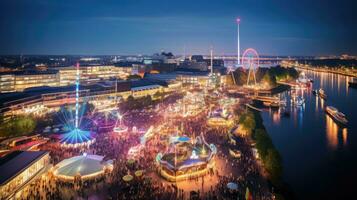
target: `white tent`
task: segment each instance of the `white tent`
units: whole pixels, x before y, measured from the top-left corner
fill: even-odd
[[[88,179],[93,178],[100,175],[104,173],[105,169],[107,169],[111,170],[113,167],[112,162],[111,160],[107,161],[103,161],[104,156],[94,155],[89,155],[83,154],[83,155],[70,158],[64,160],[57,164],[54,169],[54,175],[59,178],[61,179],[68,180],[73,180],[75,176],[81,175],[81,179]]]

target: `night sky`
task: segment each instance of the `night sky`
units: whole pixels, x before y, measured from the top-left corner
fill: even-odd
[[[216,54],[236,54],[236,28],[235,19],[238,15],[241,19],[241,49],[252,47],[262,54],[267,55],[324,55],[357,54],[357,3],[353,0],[290,0],[204,0],[114,0],[110,1],[96,0],[0,0],[0,54],[140,54],[151,54],[162,50],[171,51],[175,54],[183,54],[185,46],[187,54],[208,54],[210,46],[214,47]]]

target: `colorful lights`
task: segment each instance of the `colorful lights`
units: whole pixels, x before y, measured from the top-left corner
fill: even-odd
[[[173,181],[173,182],[185,180],[202,176],[206,175],[209,169],[214,168],[215,164],[214,159],[215,154],[216,156],[216,147],[212,144],[207,144],[202,135],[193,140],[185,136],[172,136],[170,139],[170,146],[164,154],[160,153],[156,156],[156,161],[160,175],[169,181]]]
[[[79,64],[77,61],[76,68],[76,103],[75,118],[75,128],[78,129],[79,123],[78,111],[79,109],[79,75],[80,77],[79,72]]]
[[[75,125],[74,129],[64,135],[61,141],[63,147],[67,147],[72,148],[88,146],[94,142],[95,140],[91,135],[91,131],[84,131],[79,129],[79,82],[80,78],[79,69],[79,64],[77,61],[76,68],[76,96],[75,101],[76,99],[75,110]]]
[[[253,75],[254,83],[254,85],[256,85],[255,68],[256,70],[259,66],[259,55],[256,50],[252,48],[249,48],[245,50],[242,56],[242,64],[243,68],[249,69],[247,81],[247,85],[249,85],[249,82],[251,78],[250,76]]]
[[[80,147],[88,146],[91,144],[96,140],[92,138],[90,131],[84,131],[79,129],[75,129],[65,134],[61,141],[62,145],[62,146],[67,147],[75,147],[73,148]]]
[[[120,134],[124,133],[128,131],[128,127],[126,126],[122,123],[123,118],[123,114],[122,116],[118,111],[117,115],[117,119],[114,129],[113,127],[113,132],[116,133]]]

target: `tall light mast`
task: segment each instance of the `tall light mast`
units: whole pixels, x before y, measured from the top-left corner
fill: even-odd
[[[75,121],[75,129],[78,129],[79,123],[79,119],[78,115],[79,113],[79,80],[80,82],[79,77],[79,62],[77,62],[76,67],[76,96],[75,100],[76,100]]]
[[[210,57],[211,61],[210,59],[211,63],[211,76],[213,73],[213,49],[211,46],[210,54],[211,58]]]
[[[238,65],[242,64],[240,62],[240,18],[238,18],[236,19],[237,25],[237,63]]]

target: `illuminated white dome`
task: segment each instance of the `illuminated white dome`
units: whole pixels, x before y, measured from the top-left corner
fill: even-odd
[[[84,155],[72,157],[64,160],[57,164],[54,169],[54,175],[60,179],[69,180],[73,180],[75,176],[80,176],[82,180],[83,179],[89,179],[103,174],[106,169],[111,170],[112,170],[113,166],[112,161],[113,160],[103,161],[104,156],[92,155],[88,155],[84,154]]]

